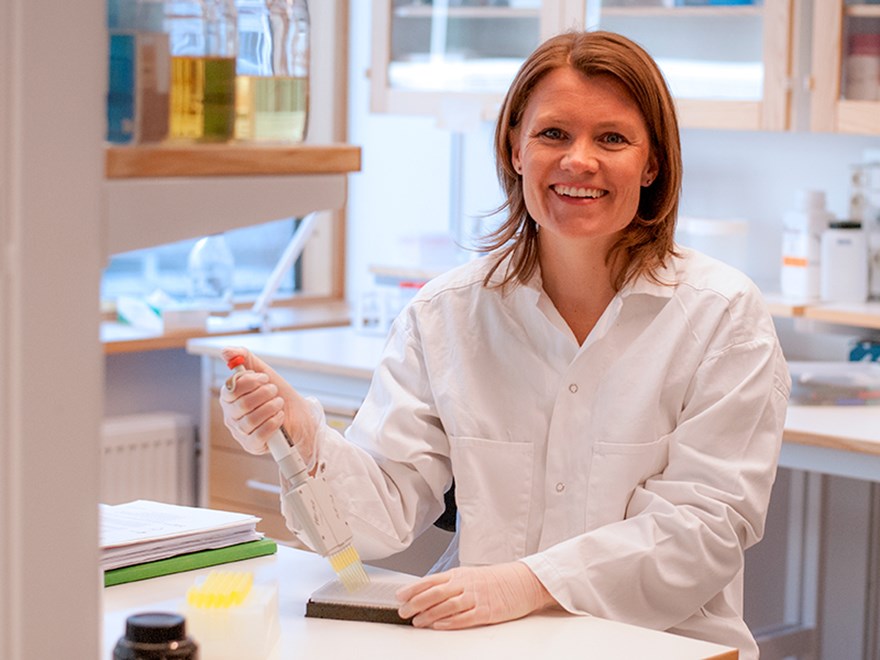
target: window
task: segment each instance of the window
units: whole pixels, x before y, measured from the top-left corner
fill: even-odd
[[[159,290],[177,300],[186,300],[190,293],[190,281],[187,271],[188,255],[198,239],[193,239],[115,255],[103,273],[101,285],[102,302],[112,302],[122,295],[145,297]],[[224,234],[234,258],[233,296],[240,301],[252,300],[259,294],[295,231],[297,219],[286,219],[229,231]],[[301,289],[298,268],[292,268],[285,276],[278,290],[278,296],[291,295]]]

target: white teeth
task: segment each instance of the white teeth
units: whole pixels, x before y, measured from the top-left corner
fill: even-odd
[[[553,189],[559,194],[572,197],[587,198],[598,198],[604,196],[608,192],[603,190],[598,189],[578,187],[557,185]]]

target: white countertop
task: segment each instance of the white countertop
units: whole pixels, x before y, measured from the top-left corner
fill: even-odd
[[[325,328],[258,334],[226,336],[192,339],[187,342],[187,352],[219,358],[221,349],[228,346],[243,346],[274,367],[288,367],[309,369],[322,373],[359,378],[369,380],[380,359],[386,340],[385,335],[372,335],[361,332],[350,326]]]
[[[788,407],[785,425],[785,441],[790,442],[835,448],[849,451],[876,454],[880,454],[880,406],[875,405],[859,406],[802,406],[792,405]]]
[[[331,659],[375,658],[384,660],[494,658],[563,658],[575,655],[606,660],[641,658],[647,660],[735,660],[737,652],[727,647],[587,616],[578,616],[561,613],[533,615],[513,622],[461,631],[434,631],[398,625],[304,618],[305,604],[311,593],[334,576],[328,562],[314,554],[279,545],[279,554],[215,567],[215,570],[254,572],[254,585],[278,585],[281,637],[271,657],[275,660],[292,658]],[[123,632],[126,616],[143,611],[180,611],[186,591],[199,576],[207,575],[212,568],[188,572],[105,588],[103,594],[103,658],[112,657],[112,649]]]

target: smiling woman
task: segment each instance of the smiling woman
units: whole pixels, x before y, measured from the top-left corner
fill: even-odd
[[[292,387],[245,349],[227,348],[223,357],[243,356],[249,371],[220,400],[225,422],[240,445],[258,454],[280,425],[315,462],[351,525],[354,545],[365,559],[388,556],[406,548],[438,518],[453,479],[458,514],[455,537],[431,575],[399,591],[400,614],[421,628],[452,629],[502,622],[550,607],[622,621],[737,647],[742,660],[756,660],[759,650],[742,617],[743,554],[761,538],[777,463],[790,381],[770,316],[756,287],[735,269],[673,243],[682,169],[675,108],[658,67],[638,45],[608,32],[576,32],[556,36],[538,47],[521,67],[502,106],[496,133],[496,166],[506,198],[507,221],[486,239],[490,252],[428,282],[396,318],[366,398],[345,436],[310,416]],[[295,511],[285,511],[290,530],[300,529]]]

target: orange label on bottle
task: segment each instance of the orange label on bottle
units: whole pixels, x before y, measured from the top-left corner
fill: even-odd
[[[808,267],[808,260],[805,258],[786,256],[783,259],[783,266]]]

